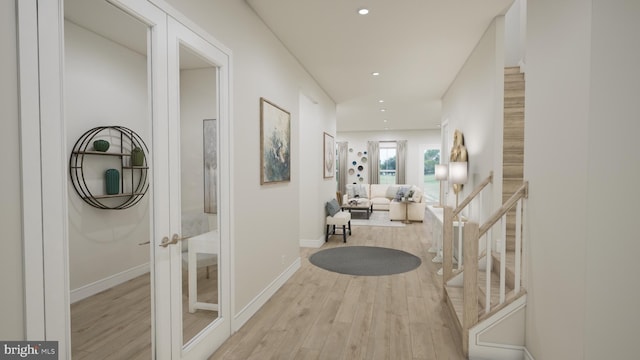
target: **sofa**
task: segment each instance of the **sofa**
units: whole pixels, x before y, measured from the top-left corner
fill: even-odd
[[[384,210],[389,211],[389,218],[393,221],[401,221],[405,220],[422,222],[424,218],[426,206],[426,200],[421,189],[416,186],[404,184],[403,185],[393,184],[348,184],[346,187],[346,192],[343,196],[342,203],[347,204],[350,200],[367,198],[370,202],[373,210]],[[408,194],[412,196],[407,198]],[[406,201],[400,201],[401,198]]]

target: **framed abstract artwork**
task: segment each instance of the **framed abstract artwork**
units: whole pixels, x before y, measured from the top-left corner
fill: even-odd
[[[325,132],[323,136],[323,173],[324,178],[333,178],[335,171],[335,152],[334,137],[329,134]]]
[[[290,113],[264,98],[260,98],[260,157],[261,163],[260,184],[286,182],[290,181],[290,151],[291,147],[290,120]]]

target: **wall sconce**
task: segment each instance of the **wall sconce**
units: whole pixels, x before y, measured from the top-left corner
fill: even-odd
[[[440,183],[439,203],[438,207],[443,207],[443,200],[444,194],[443,181],[445,181],[448,179],[448,175],[449,169],[447,164],[436,164],[435,167],[435,179],[439,181]]]
[[[461,184],[465,184],[468,180],[468,162],[453,162],[449,164],[449,180],[453,185],[456,196],[456,209],[458,206],[458,195],[462,188]]]

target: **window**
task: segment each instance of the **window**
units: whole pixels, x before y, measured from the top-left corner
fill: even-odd
[[[424,152],[424,175],[423,179],[424,187],[424,193],[426,197],[427,202],[435,203],[439,203],[440,190],[440,186],[439,181],[435,179],[435,165],[440,163],[440,149],[426,149]]]
[[[379,142],[379,157],[380,161],[379,168],[379,184],[396,184],[396,149],[397,147],[395,142]]]

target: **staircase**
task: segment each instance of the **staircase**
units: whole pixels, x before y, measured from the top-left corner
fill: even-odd
[[[499,210],[495,213],[482,225],[472,221],[465,222],[463,229],[463,267],[457,271],[453,271],[448,263],[452,255],[447,250],[453,246],[446,244],[454,241],[451,237],[447,238],[447,227],[453,227],[453,221],[460,208],[454,210],[445,206],[443,226],[443,267],[444,299],[451,313],[462,341],[463,352],[471,359],[490,359],[495,360],[522,359],[524,342],[524,308],[526,304],[526,292],[522,286],[522,224],[524,203],[528,195],[528,183],[524,182]],[[503,247],[494,250],[494,235],[502,240],[498,242],[505,244],[507,215],[514,212],[515,218],[514,251],[508,251]]]
[[[504,72],[504,106],[503,153],[503,172],[502,201],[505,202],[516,190],[522,184],[524,176],[523,172],[524,168],[524,122],[525,100],[525,83],[524,74],[520,72],[520,67],[507,67]],[[507,215],[507,250],[514,251],[515,220],[515,213],[512,212]]]
[[[502,360],[523,358],[525,320],[526,290],[521,286],[522,270],[522,222],[525,202],[528,196],[528,184],[523,181],[524,141],[524,75],[520,73],[519,68],[505,68],[503,163],[503,206],[483,224],[465,222],[463,233],[463,267],[455,271],[452,267],[452,244],[460,239],[453,239],[453,224],[458,215],[491,180],[483,182],[457,209],[445,208],[443,226],[443,267],[444,299],[451,313],[462,341],[463,352],[471,359],[483,359]]]

